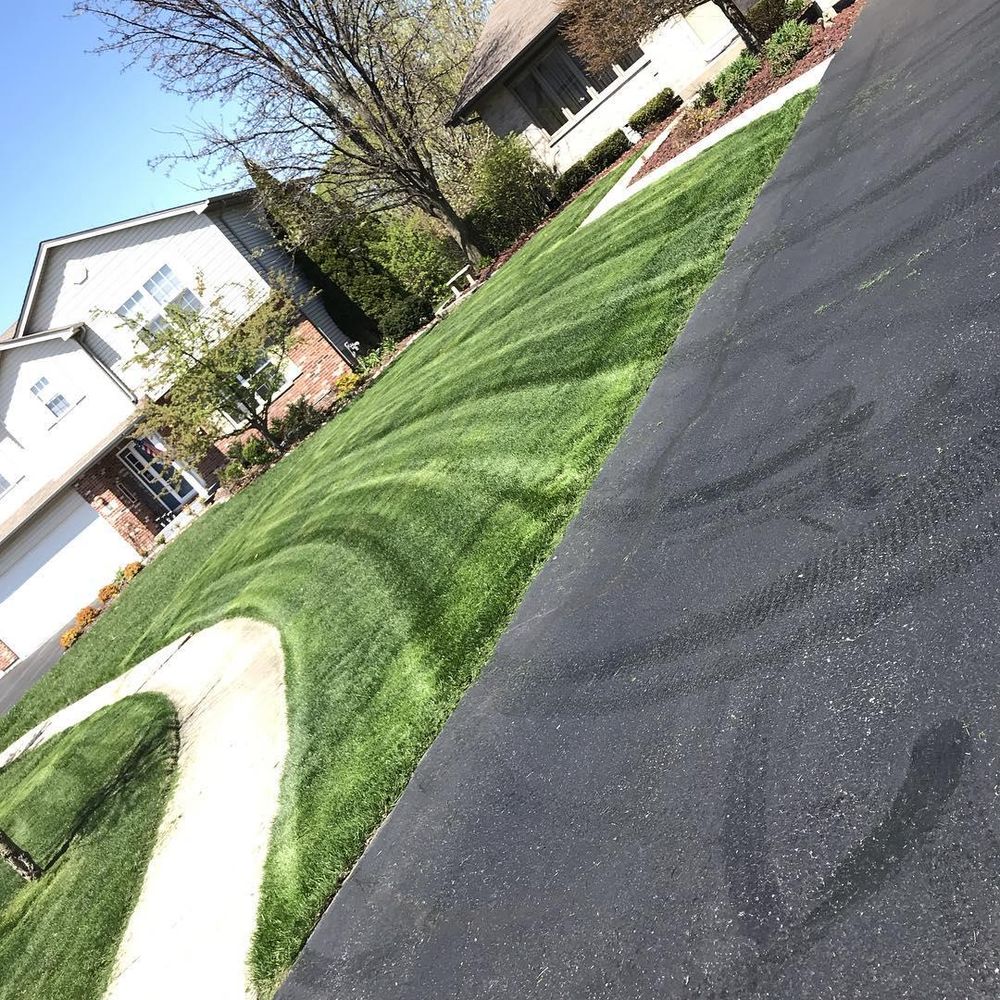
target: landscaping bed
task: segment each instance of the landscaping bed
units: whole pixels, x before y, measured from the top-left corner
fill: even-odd
[[[684,109],[666,140],[633,179],[632,183],[649,174],[785,85],[833,55],[844,43],[865,4],[865,0],[856,0],[851,6],[844,9],[828,27],[820,23],[813,25],[809,51],[797,61],[789,73],[775,77],[769,64],[765,61],[762,67],[748,82],[739,100],[728,110],[720,111],[713,105],[703,108],[688,107]]]

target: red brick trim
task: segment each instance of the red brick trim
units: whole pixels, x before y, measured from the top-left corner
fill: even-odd
[[[153,514],[138,497],[138,486],[133,494],[129,487],[127,470],[122,466],[116,454],[112,452],[89,467],[75,484],[76,491],[140,554],[145,554],[152,548],[154,540],[160,529]]]
[[[350,370],[350,366],[310,321],[303,317],[295,332],[295,342],[289,353],[289,358],[301,371],[286,391],[271,404],[270,419],[277,419],[284,415],[291,404],[297,400],[304,398],[317,407],[324,408],[333,402],[335,381]]]
[[[0,672],[4,671],[15,664],[20,658],[0,639]]]

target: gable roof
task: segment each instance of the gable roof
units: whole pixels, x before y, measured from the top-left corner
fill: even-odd
[[[479,96],[544,35],[554,26],[560,15],[560,9],[556,0],[495,0],[494,4],[470,60],[469,66],[451,121],[453,125],[462,118]]]
[[[168,209],[134,217],[114,223],[97,227],[42,241],[39,245],[21,311],[9,339],[16,339],[22,337],[30,319],[48,254],[53,249],[96,237],[142,225],[191,213],[202,214],[211,207],[236,199],[248,197],[251,192],[244,190],[232,194],[209,198]]]
[[[7,351],[16,350],[26,346],[58,339],[69,340],[83,331],[83,324],[75,324],[70,326],[31,334],[18,338],[0,338],[0,354]]]

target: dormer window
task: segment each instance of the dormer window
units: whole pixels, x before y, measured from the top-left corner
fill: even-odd
[[[168,264],[164,265],[143,284],[142,289],[135,291],[116,311],[119,316],[133,324],[143,323],[138,335],[151,347],[155,347],[160,333],[169,323],[166,311],[170,305],[186,312],[195,313],[200,312],[202,303],[194,292],[182,284]]]
[[[44,404],[56,419],[60,418],[70,410],[71,406],[66,398],[52,387],[47,378],[43,376],[30,389],[35,398]]]

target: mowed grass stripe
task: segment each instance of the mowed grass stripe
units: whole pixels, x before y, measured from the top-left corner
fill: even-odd
[[[137,900],[174,776],[178,746],[177,721],[172,705],[163,696],[147,694],[129,698],[106,708],[0,771],[0,826],[46,870],[41,880],[25,884],[6,866],[0,866],[0,1000],[97,1000],[105,991],[125,927]]]
[[[569,207],[456,313],[410,349],[374,388],[247,491],[201,520],[143,573],[89,634],[1,725],[0,745],[182,633],[240,614],[271,622],[282,632],[288,676],[290,754],[264,882],[252,971],[262,994],[268,994],[294,958],[315,921],[469,683],[477,676],[537,568],[548,556],[643,395],[701,293],[718,273],[729,245],[805,112],[812,95],[804,95],[734,136],[592,225],[577,229],[614,177]]]

